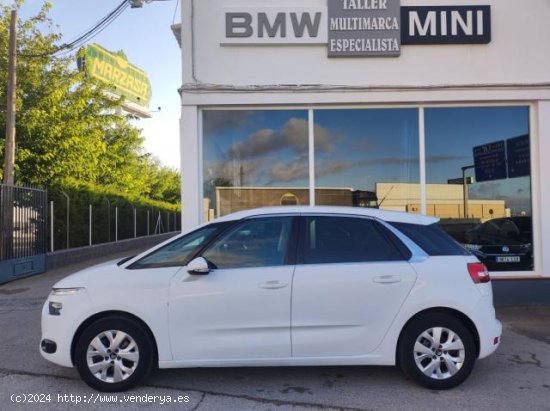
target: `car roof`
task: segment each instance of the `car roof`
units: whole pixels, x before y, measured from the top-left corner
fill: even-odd
[[[364,216],[371,217],[389,222],[398,222],[422,225],[428,225],[438,222],[440,218],[403,212],[360,207],[330,206],[280,206],[278,207],[269,207],[259,208],[241,211],[226,215],[215,220],[216,222],[233,221],[252,217],[272,215],[285,215],[294,214],[307,215],[318,214],[329,215],[352,216]]]

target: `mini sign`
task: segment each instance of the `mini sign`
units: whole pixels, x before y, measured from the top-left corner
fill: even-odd
[[[401,39],[402,44],[483,44],[491,42],[491,29],[490,6],[427,6],[401,7],[402,32]]]
[[[328,57],[367,56],[400,56],[400,0],[328,0]]]

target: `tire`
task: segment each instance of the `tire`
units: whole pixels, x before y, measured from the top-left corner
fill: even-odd
[[[430,389],[447,389],[452,388],[462,383],[472,371],[476,358],[476,349],[474,338],[469,330],[455,317],[441,313],[431,313],[422,316],[407,325],[402,334],[398,349],[398,361],[403,372],[419,384]]]
[[[155,359],[154,346],[148,334],[140,324],[128,318],[120,317],[108,317],[98,320],[86,328],[78,339],[75,349],[75,365],[82,379],[91,387],[99,391],[114,392],[127,390],[137,385],[142,379],[148,375],[154,365]]]

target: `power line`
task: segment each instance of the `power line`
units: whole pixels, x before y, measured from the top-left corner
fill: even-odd
[[[129,0],[123,0],[117,7],[99,21],[92,27],[72,41],[61,45],[50,52],[39,54],[19,54],[20,57],[25,58],[36,58],[60,55],[70,52],[79,47],[100,33],[122,14],[130,5]]]

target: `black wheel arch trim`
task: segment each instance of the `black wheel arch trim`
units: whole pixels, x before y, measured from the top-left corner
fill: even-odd
[[[449,307],[434,307],[425,309],[413,315],[403,326],[400,332],[395,351],[395,358],[396,364],[399,364],[399,349],[402,339],[404,331],[409,325],[418,318],[428,314],[446,314],[455,318],[463,324],[471,333],[474,340],[476,351],[476,358],[479,358],[480,348],[480,339],[478,330],[473,321],[466,315],[460,311]]]

